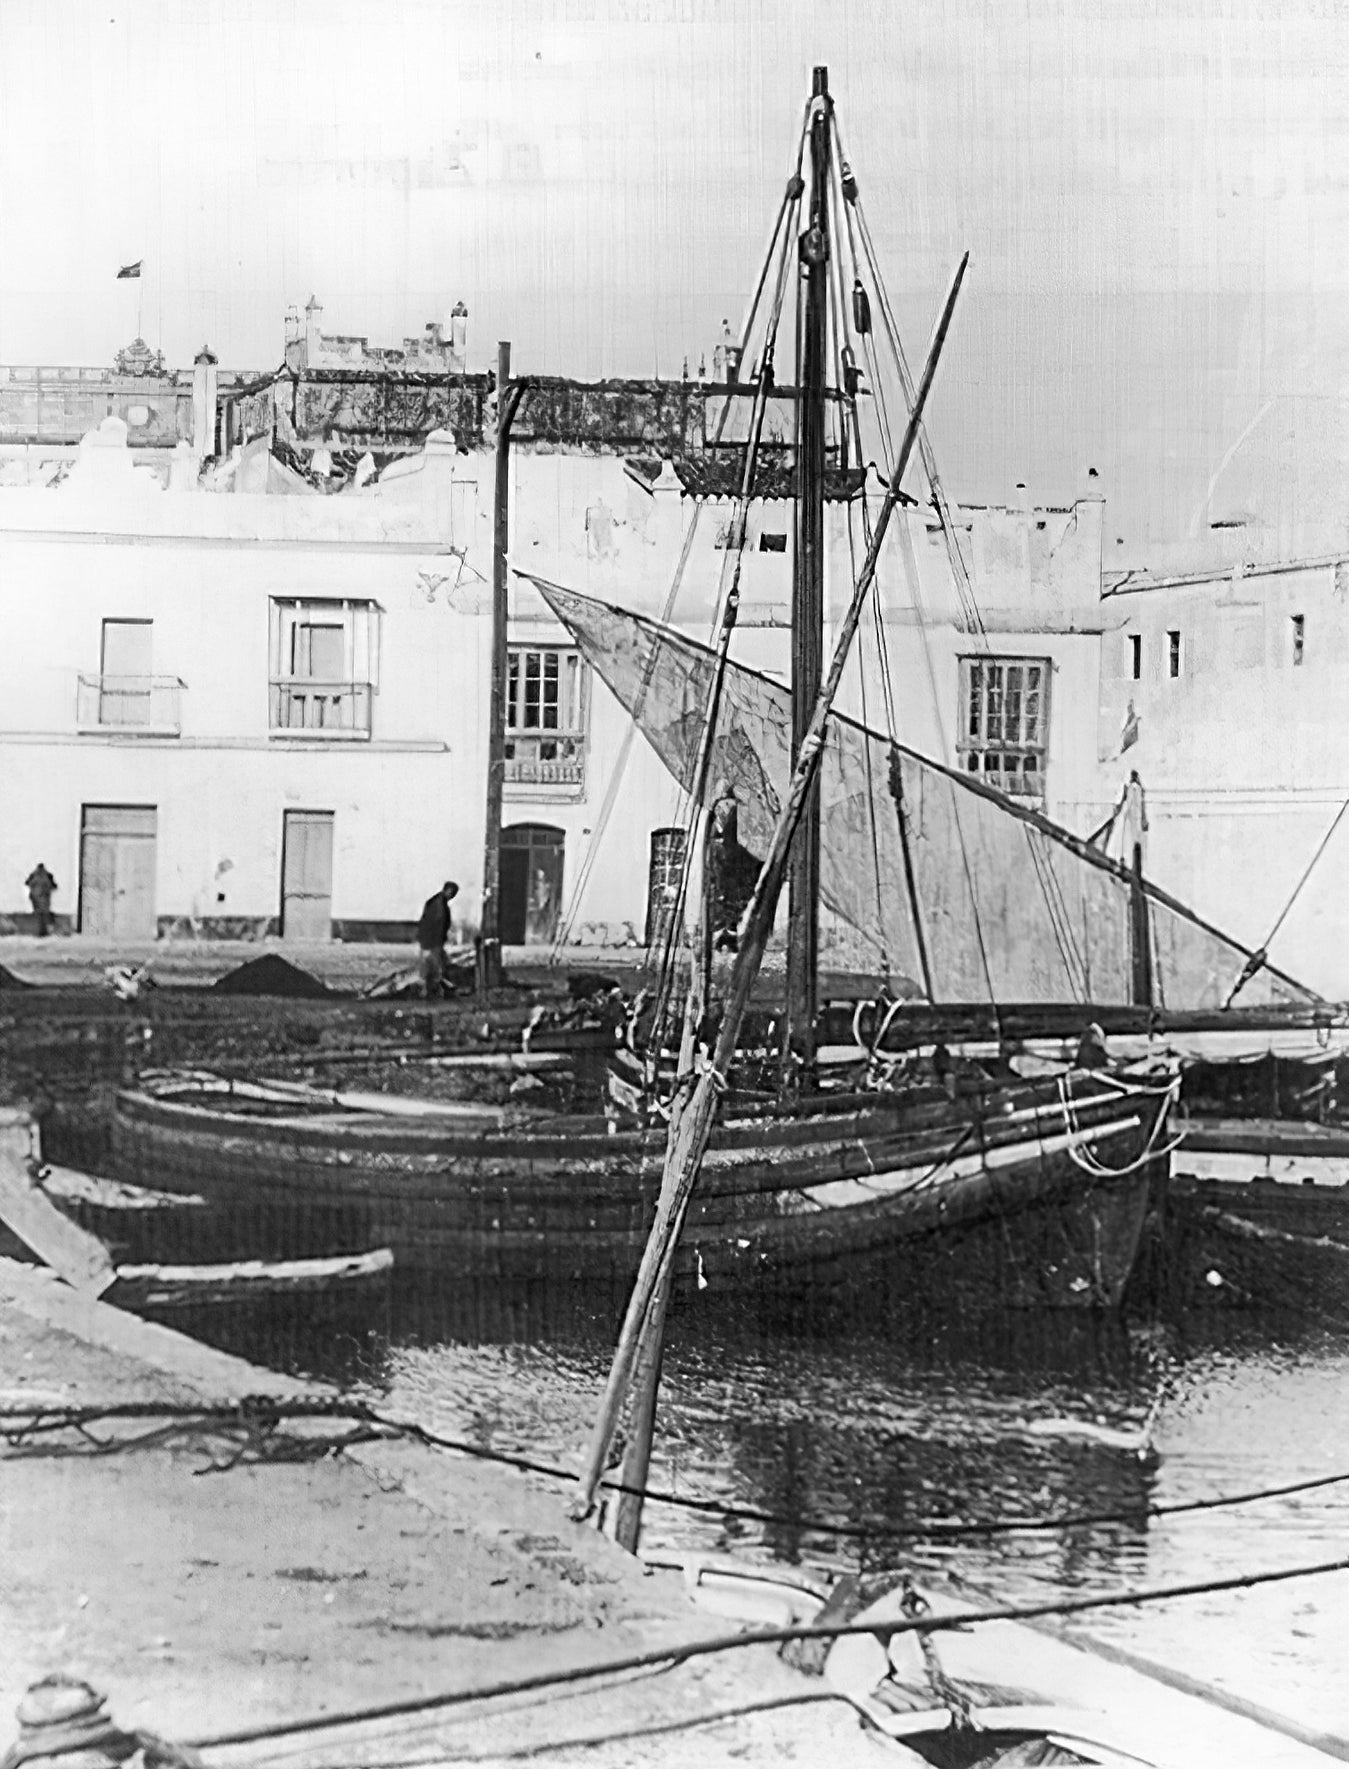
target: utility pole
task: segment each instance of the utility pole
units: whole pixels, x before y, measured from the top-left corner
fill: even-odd
[[[503,340],[498,347],[494,498],[491,673],[482,904],[477,957],[477,984],[480,994],[500,985],[502,978],[500,926],[500,846],[505,765],[506,699],[508,672],[508,630],[509,608],[507,564],[509,533],[509,445],[511,429],[526,383],[510,379],[511,343]]]

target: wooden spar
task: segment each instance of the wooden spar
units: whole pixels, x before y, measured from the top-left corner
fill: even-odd
[[[648,1476],[664,1347],[664,1327],[672,1281],[672,1267],[667,1265],[659,1278],[636,1355],[629,1439],[621,1466],[620,1481],[625,1490],[618,1496],[615,1535],[618,1546],[635,1555],[639,1545],[643,1504],[642,1494]]]
[[[30,1115],[19,1109],[0,1109],[0,1221],[75,1291],[97,1298],[114,1282],[115,1270],[108,1248],[95,1236],[65,1215],[41,1188],[37,1128]]]
[[[699,1075],[685,1110],[672,1120],[660,1200],[629,1301],[572,1509],[573,1517],[586,1517],[592,1508],[624,1396],[630,1382],[640,1335],[658,1285],[668,1271],[707,1143],[718,1098],[724,1090],[742,1023],[772,928],[790,846],[821,757],[828,718],[876,572],[884,539],[899,496],[968,262],[967,252],[958,266],[939,317],[877,521],[794,772],[787,797],[742,924],[729,993],[713,1058]]]
[[[824,481],[826,438],[826,383],[830,210],[828,196],[832,127],[827,67],[814,68],[810,133],[811,190],[809,224],[797,245],[805,281],[796,489],[797,519],[793,581],[791,693],[792,708],[792,759],[795,764],[807,735],[822,675],[824,574]],[[789,907],[786,996],[788,1049],[783,1079],[794,1082],[809,1075],[813,1065],[817,996],[820,871],[820,799],[818,776],[807,794],[798,837],[790,852],[788,875]]]
[[[507,563],[509,531],[509,435],[526,383],[510,379],[511,344],[503,340],[498,346],[496,442],[495,449],[493,578],[491,678],[482,900],[478,949],[477,982],[480,993],[499,985],[501,976],[500,907],[500,841],[505,765],[506,692],[508,669],[508,623],[509,613]]]
[[[1150,916],[1144,882],[1142,848],[1141,843],[1134,842],[1130,875],[1130,923],[1131,999],[1134,1006],[1151,1007],[1153,999]]]
[[[247,1261],[207,1265],[131,1265],[118,1267],[107,1300],[118,1306],[165,1306],[177,1303],[244,1301],[260,1295],[328,1289],[337,1284],[365,1281],[385,1276],[393,1269],[394,1256],[387,1247],[366,1253],[281,1261]]]
[[[410,1096],[362,1090],[334,1089],[282,1081],[256,1082],[189,1072],[176,1087],[172,1080],[167,1087],[156,1090],[156,1096],[172,1101],[176,1092],[241,1098],[282,1105],[313,1106],[386,1117],[435,1120],[459,1120],[486,1124],[507,1122],[520,1116],[520,1108],[470,1100],[425,1100]]]
[[[635,1346],[628,1442],[620,1467],[620,1483],[625,1490],[618,1496],[613,1534],[618,1545],[632,1555],[638,1553],[643,1505],[642,1493],[649,1471],[664,1350],[665,1322],[673,1276],[672,1264],[667,1263],[658,1281]],[[704,882],[693,950],[690,984],[685,1000],[675,1095],[671,1107],[670,1132],[672,1136],[689,1094],[683,1078],[693,1075],[698,1041],[706,1013],[711,964],[711,930]],[[704,807],[700,819],[702,852],[706,853],[709,813]]]
[[[706,863],[710,817],[705,801],[725,664],[738,612],[746,516],[767,403],[770,380],[768,355],[756,387],[740,494],[734,516],[739,544],[725,606],[711,693],[694,772],[692,797],[702,808],[699,820],[699,850],[704,868],[690,989],[686,998],[678,1072],[680,1078],[693,1075],[698,1040],[705,1018],[712,959],[712,930],[707,912]],[[667,1264],[643,1322],[636,1350],[629,1441],[621,1469],[621,1485],[632,1490],[644,1488],[649,1467],[664,1346],[664,1328],[673,1272]],[[616,1514],[615,1538],[620,1546],[635,1555],[639,1544],[642,1510],[640,1489],[621,1493]],[[681,1088],[672,1106],[671,1135],[688,1096]]]

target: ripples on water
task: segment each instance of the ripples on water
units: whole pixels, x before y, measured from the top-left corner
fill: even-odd
[[[1144,1508],[1349,1470],[1349,1331],[1211,1311],[1162,1327],[1059,1315],[1020,1316],[969,1326],[853,1321],[828,1332],[772,1329],[700,1297],[670,1320],[650,1486],[726,1507],[712,1516],[649,1503],[643,1543],[780,1560],[827,1572],[896,1566],[960,1577],[1004,1602],[1206,1579],[1349,1555],[1349,1484],[1238,1508],[1147,1520]],[[498,1296],[420,1302],[393,1294],[380,1321],[279,1332],[275,1320],[223,1331],[219,1319],[194,1321],[193,1330],[254,1358],[340,1379],[450,1435],[571,1469],[578,1468],[612,1349],[614,1315],[545,1295],[508,1308]],[[1083,1630],[1329,1731],[1349,1736],[1349,1685],[1344,1678],[1349,1622],[1349,1573],[1091,1616]],[[1082,1511],[1124,1513],[1124,1521],[951,1543],[884,1535],[923,1521],[1054,1517]],[[847,1541],[811,1525],[821,1519],[878,1532],[873,1539]],[[1131,1436],[1123,1445],[1072,1434],[1083,1422]],[[737,1505],[772,1513],[781,1523],[744,1522],[729,1515]]]

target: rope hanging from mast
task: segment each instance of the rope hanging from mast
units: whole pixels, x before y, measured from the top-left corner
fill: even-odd
[[[626,726],[593,834],[568,903],[558,925],[550,955],[554,963],[573,930],[625,777],[633,744],[657,660],[654,654]],[[779,240],[790,238],[794,210],[800,194],[800,166],[809,108],[804,111],[795,171],[785,187],[740,337],[738,361],[746,356]],[[693,499],[693,512],[661,614],[662,624],[671,625],[706,499],[704,494]],[[785,290],[780,267],[768,328],[770,337],[775,338]],[[719,413],[712,447],[721,446],[733,404],[727,399]],[[767,371],[771,380],[771,353]]]
[[[738,619],[741,578],[758,457],[769,398],[775,384],[775,355],[792,262],[791,244],[804,190],[801,168],[810,126],[811,106],[806,105],[794,170],[786,189],[757,287],[761,296],[776,254],[777,271],[763,342],[755,372],[756,385],[740,485],[729,524],[718,593],[716,656],[701,728],[699,748],[681,819],[683,843],[679,880],[664,931],[655,1003],[652,1048],[658,1052],[672,1030],[678,948],[684,931],[694,866],[706,852],[706,801],[727,662]],[[706,929],[696,961],[702,968],[705,995],[711,966],[711,942]],[[742,333],[741,359],[749,352],[758,298]],[[717,435],[720,442],[731,407],[727,400]]]

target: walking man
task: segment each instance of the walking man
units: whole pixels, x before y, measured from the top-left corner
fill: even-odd
[[[430,1000],[443,998],[444,990],[445,949],[451,930],[450,904],[459,891],[455,881],[446,881],[439,891],[425,901],[417,929],[421,970],[426,998]]]
[[[48,937],[54,924],[54,917],[51,910],[52,897],[58,887],[55,879],[43,863],[39,862],[25,882],[36,923],[36,930],[39,937]]]

